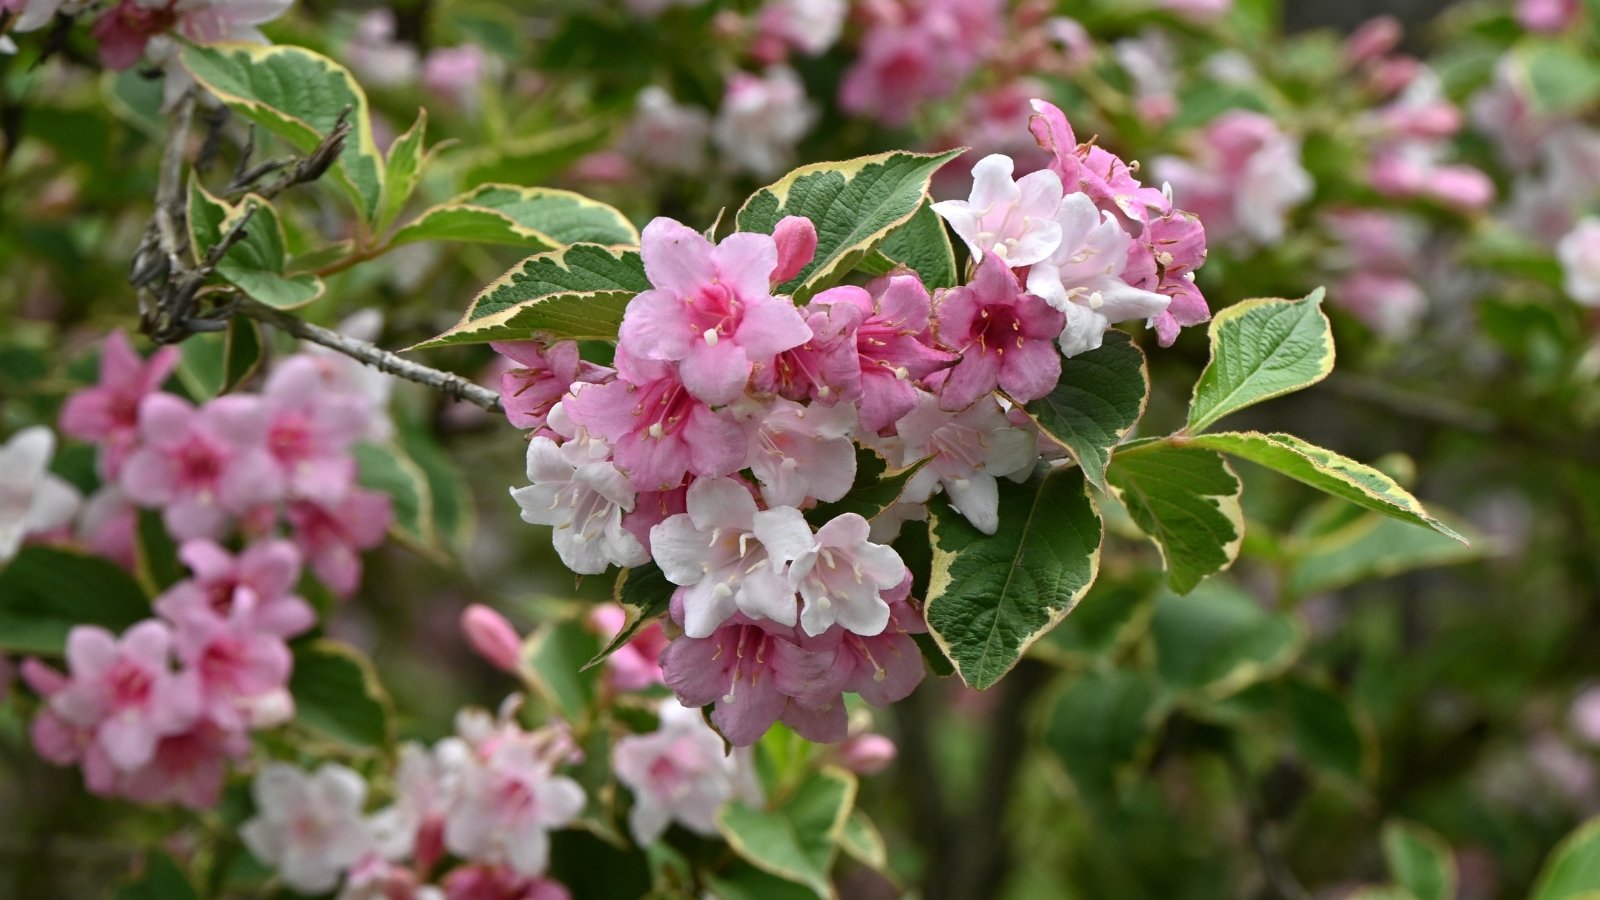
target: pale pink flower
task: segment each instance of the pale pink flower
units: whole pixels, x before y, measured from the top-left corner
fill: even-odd
[[[294,530],[293,539],[317,576],[336,596],[345,597],[354,593],[360,582],[362,567],[360,553],[374,548],[381,544],[394,517],[391,500],[387,494],[353,487],[336,506],[305,500],[290,501],[285,508],[285,514]]]
[[[1154,127],[1165,124],[1177,111],[1177,74],[1180,70],[1175,55],[1175,49],[1165,32],[1147,28],[1137,36],[1116,41],[1112,48],[1116,60],[1128,75],[1134,86],[1134,108],[1143,122]]]
[[[640,628],[631,639],[608,656],[605,663],[608,683],[616,691],[638,691],[662,682],[662,674],[659,659],[668,642],[660,622],[656,620]],[[588,617],[589,626],[607,642],[621,632],[626,622],[626,612],[617,604],[604,604],[594,609]]]
[[[1519,0],[1516,11],[1517,20],[1529,31],[1545,33],[1556,33],[1564,31],[1573,25],[1582,14],[1581,0]]]
[[[494,741],[481,748],[479,757],[461,774],[459,796],[445,817],[445,845],[455,854],[469,860],[507,866],[527,877],[543,875],[549,862],[549,831],[571,824],[584,809],[584,790],[570,778],[553,774],[550,761],[531,740],[512,739]]]
[[[236,557],[211,540],[199,539],[186,542],[179,548],[179,557],[190,570],[191,577],[170,587],[154,604],[157,611],[170,621],[180,624],[189,619],[233,618],[241,588],[252,594],[247,628],[287,640],[310,629],[315,622],[315,614],[306,600],[292,594],[301,574],[301,556],[294,544],[282,539],[263,539],[249,545]]]
[[[849,737],[836,748],[835,758],[842,767],[861,775],[872,775],[880,773],[892,763],[897,755],[897,748],[893,740],[883,735],[874,733],[865,733]]]
[[[1061,376],[1061,359],[1053,343],[1066,324],[1066,317],[1037,296],[1023,292],[1015,276],[998,253],[986,258],[969,284],[942,292],[936,311],[940,343],[961,353],[956,365],[948,370],[940,391],[940,402],[946,409],[962,409],[1000,387],[1017,403],[1026,403],[1049,394]]]
[[[723,158],[739,169],[762,177],[776,175],[791,161],[796,146],[817,118],[817,109],[806,97],[804,86],[795,72],[786,66],[769,66],[761,76],[740,72],[730,77],[722,102],[712,126],[712,138]]]
[[[1233,0],[1159,0],[1159,6],[1196,21],[1209,22],[1219,19],[1231,11],[1233,7]]]
[[[789,506],[760,511],[744,484],[731,478],[699,479],[688,487],[687,512],[670,518],[651,529],[651,550],[666,579],[681,586],[675,596],[682,604],[684,631],[691,637],[706,637],[736,612],[793,626],[798,613],[794,589],[784,581],[783,562],[794,557],[810,543],[811,533],[799,511]]]
[[[908,697],[926,674],[921,652],[911,635],[928,631],[921,614],[908,602],[913,579],[906,570],[903,580],[896,586],[883,591],[882,597],[889,607],[888,624],[879,634],[869,636],[841,631],[835,663],[844,673],[843,689],[855,693],[873,706],[884,707]]]
[[[763,499],[771,507],[804,505],[808,500],[831,502],[841,499],[853,484],[856,472],[855,446],[851,438],[857,422],[855,406],[849,403],[803,406],[787,399],[775,398],[766,405],[751,404],[744,412],[750,437],[747,465],[760,485]]]
[[[919,277],[911,273],[877,279],[865,289],[852,286],[836,287],[814,297],[811,305],[851,306],[855,309],[861,323],[854,329],[860,381],[860,426],[866,432],[877,432],[893,424],[916,405],[916,382],[958,361],[955,355],[935,348],[930,331],[931,298]],[[842,399],[857,399],[846,394]]]
[[[54,434],[47,428],[40,425],[20,430],[0,446],[0,567],[14,558],[27,536],[49,534],[70,525],[82,502],[80,493],[67,482],[49,472],[48,467],[54,452]]]
[[[470,113],[476,110],[480,102],[479,91],[489,68],[489,59],[483,49],[474,43],[459,46],[434,49],[424,58],[422,65],[421,82],[424,89],[459,109]]]
[[[915,408],[898,422],[899,465],[908,465],[926,457],[929,461],[907,482],[901,498],[913,502],[926,501],[941,485],[962,515],[976,528],[986,534],[994,534],[998,527],[998,486],[995,478],[1011,475],[1032,466],[1038,458],[1034,433],[1011,426],[994,398],[982,399],[957,413],[944,410],[934,395],[919,391]]]
[[[672,821],[706,837],[717,835],[717,812],[737,795],[736,768],[741,757],[725,754],[722,738],[706,725],[699,709],[689,709],[669,699],[659,707],[660,729],[652,733],[619,738],[612,749],[612,767],[619,781],[633,792],[634,802],[629,814],[629,829],[640,847],[656,843]]]
[[[807,56],[819,56],[837,42],[849,10],[848,0],[767,0],[755,17],[759,30],[758,45],[764,42],[789,47]]]
[[[59,426],[63,434],[100,445],[99,466],[106,478],[114,480],[137,439],[139,407],[145,397],[159,390],[177,364],[178,352],[176,347],[160,347],[147,361],[140,358],[125,333],[119,330],[111,333],[102,344],[99,381],[96,385],[72,394],[62,409]]]
[[[759,391],[778,394],[788,399],[802,402],[812,400],[824,405],[861,398],[862,375],[857,350],[857,330],[871,308],[870,298],[865,306],[830,302],[833,297],[860,291],[860,288],[832,288],[816,296],[813,303],[801,309],[813,336],[804,343],[777,355],[772,364],[754,371],[754,384]]]
[[[1085,193],[1067,195],[1056,218],[1063,237],[1057,251],[1028,270],[1027,290],[1064,314],[1058,336],[1062,353],[1069,357],[1097,348],[1102,344],[1105,331],[1115,322],[1159,316],[1172,302],[1166,296],[1132,286],[1123,279],[1133,242],[1112,214],[1098,209]]]
[[[927,102],[951,96],[987,55],[1000,50],[1004,36],[1005,12],[1002,0],[923,0],[919,2],[893,2],[878,4],[872,9],[876,20],[863,38],[855,61],[845,75],[840,87],[839,102],[842,109],[854,115],[873,118],[892,128],[909,123]]]
[[[1172,346],[1181,328],[1205,323],[1210,317],[1209,305],[1195,283],[1195,270],[1204,262],[1207,252],[1204,226],[1199,218],[1183,210],[1174,210],[1151,218],[1139,238],[1130,245],[1128,266],[1121,275],[1134,287],[1170,298],[1166,309],[1153,317],[1150,324],[1155,328],[1160,346]]]
[[[1400,43],[1404,36],[1404,26],[1394,15],[1379,15],[1366,21],[1359,26],[1346,38],[1343,48],[1344,56],[1348,64],[1355,66],[1382,59],[1392,52]]]
[[[358,773],[338,763],[326,763],[309,775],[292,765],[275,762],[266,765],[251,784],[257,813],[239,828],[240,837],[254,856],[277,871],[284,884],[300,892],[316,894],[333,890],[342,875],[371,851],[373,842],[361,812],[368,786]]]
[[[281,472],[288,495],[328,502],[337,500],[353,483],[357,469],[350,450],[366,429],[366,401],[358,395],[322,391],[323,368],[317,359],[304,354],[288,357],[272,371],[261,393],[269,420],[266,443]]]
[[[1061,234],[1054,217],[1062,202],[1063,190],[1060,176],[1049,170],[1036,171],[1013,181],[1014,160],[1002,154],[992,154],[973,166],[973,188],[968,200],[942,201],[931,206],[967,245],[975,262],[981,262],[987,254],[995,254],[1011,267],[1029,266],[1047,257],[1059,246]]]
[[[1572,299],[1584,306],[1600,307],[1600,217],[1591,216],[1580,220],[1576,227],[1557,244],[1557,255],[1563,270],[1565,290]]]
[[[105,557],[131,571],[137,567],[137,545],[138,511],[115,484],[104,485],[87,499],[80,511],[75,529],[77,541],[94,555]]]
[[[650,557],[643,545],[623,525],[623,516],[634,508],[635,490],[611,458],[611,447],[574,427],[565,415],[564,404],[551,417],[551,428],[566,440],[560,444],[545,435],[533,438],[528,447],[526,472],[531,485],[511,489],[511,495],[521,508],[523,521],[554,527],[553,543],[564,564],[578,574],[599,574],[612,565],[626,567],[644,564]]]
[[[120,476],[120,486],[132,501],[146,507],[160,506],[168,529],[178,540],[221,536],[232,516],[241,515],[258,506],[275,502],[282,495],[283,483],[277,464],[267,449],[268,418],[266,409],[258,396],[226,395],[210,401],[198,410],[183,400],[168,394],[151,394],[140,403],[138,448],[128,457]]]
[[[378,856],[368,856],[356,864],[350,871],[335,900],[446,900],[446,894],[441,887],[421,883],[418,874],[410,869],[395,864]]]
[[[281,637],[256,629],[256,595],[247,586],[236,590],[226,614],[187,615],[175,623],[175,645],[178,656],[198,686],[202,715],[223,729],[238,730],[273,726],[293,716],[294,703],[286,688],[293,663],[289,649]]]
[[[1600,747],[1600,686],[1590,686],[1581,692],[1573,701],[1569,711],[1569,721],[1572,731],[1584,742],[1593,747]]]
[[[1271,118],[1251,111],[1233,110],[1213,121],[1195,140],[1193,160],[1165,156],[1154,161],[1156,175],[1170,184],[1174,196],[1206,223],[1208,234],[1221,241],[1236,238],[1257,246],[1272,246],[1283,239],[1288,212],[1311,196],[1314,183],[1301,164],[1300,142],[1283,133]]]
[[[90,32],[99,43],[101,62],[109,68],[126,69],[138,62],[153,38],[171,31],[197,43],[216,43],[226,41],[267,42],[256,26],[276,19],[288,9],[293,0],[126,0],[99,14]]]
[[[908,573],[898,553],[890,547],[870,541],[867,519],[855,513],[844,513],[823,525],[800,552],[786,556],[793,548],[785,548],[788,582],[805,602],[799,620],[804,633],[815,638],[836,623],[851,633],[866,636],[881,634],[888,623],[890,610],[882,594],[901,585]]]
[[[346,46],[342,57],[364,85],[381,88],[396,88],[405,86],[416,80],[419,70],[419,58],[416,46],[397,39],[397,24],[393,9],[381,7],[365,12],[358,21],[350,41]]]
[[[612,446],[615,465],[628,475],[633,488],[642,491],[669,491],[681,485],[687,472],[704,478],[732,474],[744,464],[748,444],[743,430],[728,409],[715,410],[692,394],[678,377],[674,364],[634,356],[624,344],[616,352],[617,379],[603,384],[588,386],[562,405],[571,420]]]
[[[219,802],[230,762],[242,760],[250,754],[250,740],[245,732],[221,727],[212,721],[201,719],[183,732],[162,737],[157,743],[151,760],[140,768],[118,775],[116,792],[137,803],[151,805],[174,803],[193,810],[214,809]]]
[[[522,640],[512,625],[497,611],[481,604],[471,604],[464,609],[460,619],[461,629],[472,649],[482,658],[503,671],[514,674],[519,671],[522,648]]]
[[[160,738],[187,731],[199,711],[196,685],[193,679],[175,674],[171,668],[172,631],[160,621],[147,620],[132,627],[120,639],[99,626],[75,626],[68,634],[66,655],[70,679],[50,696],[50,710],[66,723],[92,732],[93,740],[114,768],[125,772],[137,769],[151,761]]]
[[[698,107],[677,103],[665,89],[652,85],[641,90],[635,101],[634,117],[623,138],[621,147],[628,156],[646,167],[676,174],[692,175],[705,170],[706,148],[711,126],[709,113]]]
[[[677,362],[684,385],[695,398],[712,405],[730,402],[743,392],[755,364],[768,365],[776,354],[803,344],[812,334],[791,302],[770,295],[770,280],[780,261],[773,236],[751,233],[734,233],[715,246],[698,232],[670,219],[656,218],[644,230],[641,250],[646,270],[653,287],[630,302],[619,332],[619,345],[641,359]]]
[[[444,820],[457,795],[462,775],[472,763],[473,750],[463,739],[452,737],[437,742],[431,750],[411,741],[401,746],[395,774],[394,802],[370,816],[367,825],[373,837],[376,852],[390,861],[412,860],[420,871],[428,871],[444,854]]]
[[[571,893],[560,883],[545,878],[530,878],[504,866],[468,865],[455,868],[442,881],[446,900],[571,900]],[[646,0],[629,0],[636,5]]]

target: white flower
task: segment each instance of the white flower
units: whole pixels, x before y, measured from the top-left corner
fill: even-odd
[[[848,0],[770,0],[756,16],[764,32],[784,40],[806,55],[818,56],[837,42],[849,10]]]
[[[630,831],[641,846],[654,844],[673,820],[696,833],[709,836],[717,835],[716,815],[723,805],[740,794],[738,772],[743,755],[725,755],[722,738],[706,724],[699,709],[688,709],[670,698],[660,708],[660,730],[649,734],[621,737],[613,747],[613,768],[619,780],[633,792],[634,802],[629,815]]]
[[[326,763],[309,776],[298,768],[284,763],[269,763],[251,785],[258,813],[241,827],[240,835],[248,849],[261,861],[274,867],[288,886],[300,892],[316,894],[331,890],[344,872],[372,850],[372,840],[361,811],[366,795],[366,784],[356,772],[336,763]]]
[[[1600,217],[1586,217],[1579,222],[1575,228],[1560,241],[1557,247],[1557,254],[1563,267],[1565,289],[1572,299],[1585,306],[1600,306]]]
[[[642,89],[635,100],[635,114],[621,145],[629,155],[651,167],[680,174],[694,174],[704,169],[706,144],[710,129],[710,118],[704,109],[675,102],[669,93],[661,87],[652,85]]]
[[[738,72],[731,78],[713,127],[713,139],[723,155],[736,167],[760,176],[774,175],[789,162],[796,144],[815,120],[816,110],[807,99],[799,76],[788,67],[775,66],[768,69],[763,77]]]
[[[624,512],[632,511],[636,495],[627,478],[611,461],[611,450],[604,442],[574,430],[557,405],[548,420],[554,430],[575,435],[559,444],[547,437],[535,437],[527,450],[527,475],[532,484],[510,492],[522,509],[522,518],[529,523],[554,526],[553,544],[563,563],[578,574],[600,574],[610,565],[637,566],[650,559],[645,547],[621,524]]]
[[[777,397],[768,405],[745,410],[751,424],[748,464],[761,487],[762,496],[769,506],[798,506],[808,499],[830,502],[839,500],[850,490],[856,474],[855,447],[850,437],[858,423],[854,404],[842,402],[830,407],[819,404],[805,405]]]
[[[441,821],[458,789],[462,774],[470,761],[471,748],[460,738],[448,738],[437,743],[432,750],[413,742],[402,746],[395,776],[395,798],[393,803],[369,817],[369,826],[377,852],[387,860],[402,861],[411,857],[415,849],[418,832],[431,821]]]
[[[736,612],[793,626],[798,618],[795,592],[784,579],[783,562],[796,556],[811,543],[811,532],[799,510],[789,507],[758,511],[755,500],[741,483],[730,478],[697,479],[687,490],[686,513],[674,515],[651,529],[651,548],[666,579],[687,589],[682,594],[685,633],[692,638],[705,638]]]
[[[1115,322],[1158,315],[1170,305],[1170,297],[1133,287],[1120,278],[1127,262],[1130,237],[1110,213],[1102,213],[1087,195],[1074,193],[1062,200],[1056,219],[1061,239],[1053,252],[1030,268],[1026,288],[1068,317],[1059,344],[1068,357],[1100,347],[1105,331]]]
[[[811,544],[791,561],[788,574],[789,582],[799,593],[805,604],[799,620],[807,635],[818,636],[836,623],[852,633],[870,637],[882,633],[888,622],[891,610],[880,594],[904,582],[907,567],[893,548],[869,541],[870,526],[865,518],[855,513],[846,513],[833,519],[818,529]]]
[[[933,204],[932,209],[946,220],[968,246],[975,264],[981,262],[986,253],[995,253],[1014,268],[1031,265],[1049,256],[1061,242],[1061,227],[1054,221],[1063,199],[1063,187],[1058,175],[1049,170],[1039,170],[1013,182],[1014,161],[1004,154],[990,154],[973,167],[973,185],[968,201],[944,201]]]
[[[8,562],[16,555],[25,537],[30,534],[50,531],[68,525],[82,501],[79,492],[67,482],[47,472],[54,449],[54,435],[47,427],[35,426],[18,432],[0,448],[0,565]]]
[[[998,486],[995,478],[1007,476],[1029,468],[1038,458],[1035,433],[1011,426],[994,398],[986,398],[959,412],[941,410],[937,396],[919,391],[917,407],[898,423],[900,464],[905,466],[924,458],[930,460],[907,482],[900,499],[910,502],[925,502],[941,485],[952,502],[974,527],[986,534],[994,534],[998,527]]]
[[[544,874],[549,862],[549,830],[566,826],[580,815],[586,802],[582,788],[570,778],[553,774],[550,763],[540,744],[529,736],[501,739],[480,752],[484,755],[467,766],[461,777],[459,795],[445,819],[445,846],[453,853],[473,861],[507,865],[530,878]]]

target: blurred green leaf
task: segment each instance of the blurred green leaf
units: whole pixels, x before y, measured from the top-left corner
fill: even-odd
[[[1299,626],[1284,614],[1268,611],[1254,598],[1228,583],[1213,579],[1185,598],[1163,593],[1157,597],[1150,629],[1156,656],[1157,670],[1168,689],[1216,701],[1285,670],[1297,658],[1305,638]]]
[[[600,653],[600,640],[581,619],[565,619],[540,626],[525,642],[522,651],[524,674],[546,702],[559,712],[562,719],[581,729],[593,718],[597,691],[603,671],[585,667],[585,662],[594,658]]]
[[[548,251],[580,242],[610,246],[639,244],[639,234],[626,217],[610,206],[569,191],[487,183],[422,213],[417,219],[400,229],[391,240],[391,247],[417,241],[456,241],[514,245],[529,251]]]
[[[1547,858],[1528,900],[1592,900],[1593,895],[1600,892],[1600,818],[1590,820],[1565,838]]]
[[[1068,677],[1062,690],[1050,705],[1043,735],[1046,745],[1057,755],[1079,790],[1092,802],[1106,801],[1114,794],[1121,774],[1134,766],[1148,753],[1163,714],[1159,685],[1151,672],[1130,669],[1094,670]]]
[[[364,748],[386,748],[393,740],[390,712],[391,703],[370,663],[359,651],[343,643],[324,639],[296,643],[294,647],[294,667],[289,686],[296,705],[296,717],[300,723],[337,741]]]
[[[1370,783],[1377,773],[1377,746],[1369,724],[1360,717],[1352,701],[1327,688],[1302,678],[1291,678],[1283,685],[1293,740],[1301,755],[1315,768],[1332,772],[1354,786]]]
[[[0,566],[0,649],[12,653],[61,654],[72,626],[94,625],[118,632],[152,615],[150,601],[133,576],[106,559],[42,545],[25,546],[10,563]]]
[[[428,157],[425,151],[425,143],[427,128],[427,110],[419,107],[416,120],[409,129],[395,138],[387,153],[381,206],[373,231],[382,235],[396,220],[416,190]]]
[[[112,900],[200,900],[200,896],[186,876],[170,856],[161,852],[150,852],[145,856],[143,872],[131,881],[118,889]]]
[[[432,491],[427,474],[398,446],[359,443],[352,450],[358,469],[358,483],[365,488],[382,492],[391,498],[395,517],[392,531],[420,549],[438,548],[438,536],[435,528]]]
[[[1431,830],[1414,823],[1395,820],[1385,824],[1382,834],[1382,845],[1387,865],[1396,882],[1419,900],[1453,900],[1456,894],[1457,876],[1454,855],[1449,845]]]
[[[829,768],[816,772],[791,794],[768,809],[757,809],[736,801],[724,807],[717,816],[718,829],[736,854],[759,869],[811,889],[819,898],[833,895],[829,874],[838,851],[838,842],[853,807],[857,788],[856,776],[842,770]]]

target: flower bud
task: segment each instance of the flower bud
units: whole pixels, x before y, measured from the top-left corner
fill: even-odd
[[[838,763],[853,772],[862,775],[870,775],[883,771],[897,756],[897,748],[893,741],[887,737],[876,733],[866,733],[848,738],[837,747]]]
[[[807,218],[800,216],[789,216],[778,222],[772,235],[778,250],[778,264],[771,277],[773,285],[784,283],[797,276],[807,263],[814,258],[818,240],[814,224]]]
[[[499,612],[480,604],[471,604],[463,612],[461,618],[462,631],[475,652],[496,667],[513,674],[518,673],[521,654],[521,639],[511,624]]]

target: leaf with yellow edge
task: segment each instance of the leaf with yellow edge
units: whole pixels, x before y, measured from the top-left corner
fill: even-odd
[[[437,240],[516,245],[534,251],[544,251],[579,243],[611,245],[637,245],[640,235],[626,217],[612,207],[570,191],[488,183],[427,210],[397,232],[390,243],[392,247],[419,241]]]
[[[1187,430],[1199,433],[1226,415],[1271,398],[1299,390],[1321,381],[1333,370],[1334,348],[1329,322],[1319,307],[1325,293],[1321,288],[1301,300],[1267,299],[1245,300],[1218,313],[1209,327],[1211,358],[1195,387],[1189,411]]]

